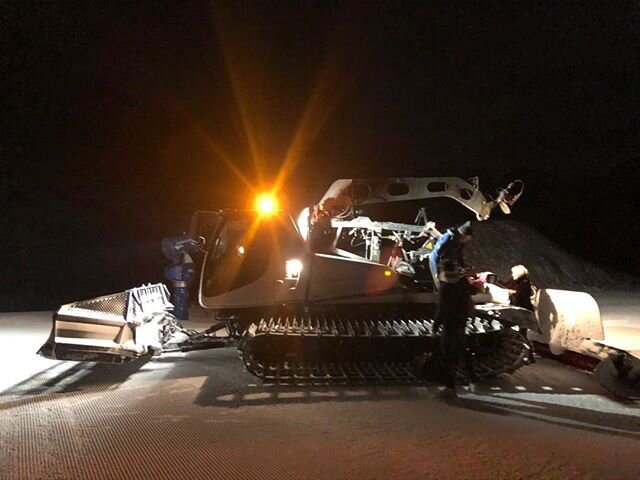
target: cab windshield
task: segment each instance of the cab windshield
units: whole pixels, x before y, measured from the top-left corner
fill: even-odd
[[[254,213],[250,212],[246,215],[241,215],[226,219],[217,237],[212,244],[212,250],[207,254],[204,269],[202,292],[206,298],[218,295],[240,288],[256,281],[266,274],[274,255],[280,255],[284,252],[294,249],[299,251],[302,241],[288,217],[274,217],[267,220],[257,221]]]

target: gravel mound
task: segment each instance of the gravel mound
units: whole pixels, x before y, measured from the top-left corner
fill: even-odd
[[[466,258],[477,271],[493,271],[502,279],[510,278],[510,270],[513,265],[522,264],[528,268],[532,282],[540,287],[549,288],[578,289],[629,289],[638,288],[640,281],[632,276],[591,264],[570,254],[535,230],[517,221],[500,220],[494,221],[480,222],[474,225],[474,240],[466,248]]]

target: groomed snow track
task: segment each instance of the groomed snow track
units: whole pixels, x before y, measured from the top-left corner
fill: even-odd
[[[67,479],[279,479],[283,480],[345,478],[367,480],[393,478],[562,479],[572,478],[635,479],[640,468],[640,411],[637,406],[613,400],[590,374],[543,358],[510,374],[485,381],[479,394],[471,394],[461,387],[459,400],[449,405],[436,399],[437,383],[418,387],[407,385],[282,385],[260,380],[243,370],[234,349],[220,349],[168,354],[123,365],[54,361],[32,354],[50,334],[50,313],[0,314],[0,338],[7,340],[0,351],[0,363],[6,367],[0,376],[0,480]],[[191,320],[189,326],[200,329],[209,324]]]

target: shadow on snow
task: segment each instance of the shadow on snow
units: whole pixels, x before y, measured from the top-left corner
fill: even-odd
[[[162,382],[180,379],[203,379],[194,400],[195,404],[205,407],[242,408],[273,405],[310,404],[321,402],[410,401],[432,402],[436,400],[439,387],[436,383],[422,386],[395,384],[310,384],[285,385],[263,382],[244,371],[233,349],[192,352],[187,354],[167,354],[149,361],[143,360],[121,365],[106,365],[87,362],[62,362],[40,372],[0,393],[0,411],[20,405],[56,400],[82,392],[82,394],[117,389],[126,381],[128,386],[151,386],[157,381],[158,389],[163,394]],[[537,364],[525,367],[512,375],[505,375],[482,383],[479,391],[473,394],[465,387],[459,387],[459,398],[450,403],[451,409],[460,408],[477,411],[484,414],[515,415],[584,430],[625,436],[640,437],[640,405],[619,402],[596,383],[591,374],[542,358]]]

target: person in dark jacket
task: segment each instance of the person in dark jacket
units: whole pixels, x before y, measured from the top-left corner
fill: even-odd
[[[533,292],[533,288],[528,276],[528,269],[523,265],[517,265],[511,268],[512,278],[505,286],[509,291],[510,304],[519,307],[532,311],[534,310],[532,302]],[[520,331],[524,337],[528,339],[528,332],[526,328],[521,328]],[[530,358],[530,363],[535,363],[535,359],[532,352]]]
[[[451,261],[457,264],[460,268],[464,268],[465,264],[463,252],[464,245],[472,240],[472,230],[470,222],[466,222],[457,228],[453,228],[446,231],[438,240],[429,256],[429,265],[436,290],[440,285],[439,275],[440,271],[440,265],[446,261]]]
[[[444,362],[443,375],[442,375],[445,386],[442,396],[446,398],[453,398],[457,396],[455,388],[455,381],[457,366],[460,360],[464,357],[472,391],[475,387],[474,383],[476,379],[471,356],[467,351],[465,329],[468,317],[473,308],[473,303],[471,296],[474,290],[465,277],[461,277],[460,272],[453,261],[449,260],[443,262],[442,271],[440,275],[441,285],[439,292],[439,303],[434,325],[434,332],[442,326],[442,332],[440,340],[440,347]]]
[[[533,311],[532,297],[533,293],[533,289],[528,276],[528,271],[526,267],[522,265],[517,265],[511,268],[512,276],[512,280],[508,281],[506,286],[509,290],[510,298],[510,304]]]

